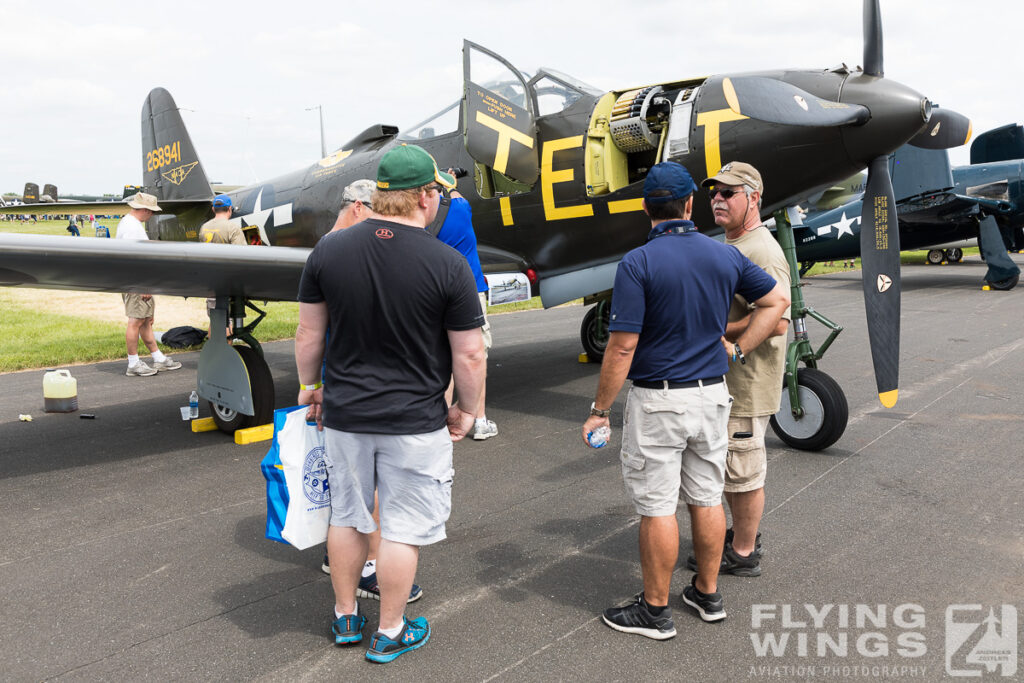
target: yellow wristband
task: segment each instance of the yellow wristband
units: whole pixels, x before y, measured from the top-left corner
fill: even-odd
[[[299,383],[301,390],[308,391],[314,391],[322,388],[322,382],[317,381],[315,384],[309,385]]]

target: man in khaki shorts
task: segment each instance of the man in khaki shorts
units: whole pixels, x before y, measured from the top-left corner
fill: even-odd
[[[150,376],[162,371],[179,369],[182,364],[164,355],[157,346],[152,327],[154,316],[155,306],[152,295],[132,292],[122,294],[128,321],[126,332],[126,342],[128,361],[126,376]],[[144,224],[156,213],[161,210],[154,195],[139,193],[129,199],[127,203],[131,210],[120,221],[116,230],[116,239],[137,240],[149,240]],[[140,360],[138,354],[138,342],[140,337],[154,360],[151,366]]]
[[[778,412],[781,397],[790,313],[788,307],[769,338],[756,348],[746,352],[747,364],[732,364],[726,376],[729,391],[733,399],[728,425],[729,441],[724,490],[733,520],[733,528],[727,531],[720,572],[741,576],[759,576],[761,553],[758,528],[765,502],[764,487],[767,461],[764,437],[770,416]],[[709,189],[712,210],[716,224],[725,230],[726,244],[733,245],[750,260],[762,268],[788,292],[790,287],[790,270],[781,247],[761,221],[759,211],[763,187],[761,175],[754,166],[741,162],[731,162],[722,167],[718,174],[704,181],[701,186]],[[737,294],[730,308],[725,338],[735,342],[750,323],[752,306]],[[695,570],[696,560],[692,555],[688,560],[688,566]]]
[[[596,396],[582,431],[583,439],[599,427],[609,427],[609,411],[627,375],[633,381],[625,406],[620,461],[627,492],[641,518],[639,536],[643,590],[629,604],[604,610],[603,621],[615,630],[663,640],[676,635],[669,604],[670,583],[678,555],[679,538],[676,511],[680,497],[689,508],[698,572],[680,598],[708,623],[726,618],[717,580],[725,534],[725,516],[721,500],[725,476],[730,397],[723,379],[731,363],[746,363],[744,352],[752,350],[771,333],[789,303],[789,293],[736,249],[699,233],[690,218],[696,186],[688,172],[679,164],[668,162],[652,166],[643,187],[643,207],[652,222],[646,244],[625,254],[617,269],[610,316],[609,337]],[[733,344],[723,337],[730,303],[737,292],[757,304],[749,325]]]

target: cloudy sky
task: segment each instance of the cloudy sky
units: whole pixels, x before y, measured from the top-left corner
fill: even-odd
[[[19,192],[26,181],[57,183],[61,194],[119,192],[122,185],[141,182],[140,110],[148,90],[161,85],[174,95],[211,181],[245,185],[308,165],[321,156],[318,112],[305,109],[322,105],[328,150],[333,150],[372,123],[387,123],[406,128],[456,100],[461,95],[463,38],[488,46],[524,70],[550,66],[606,90],[719,73],[771,68],[821,68],[862,63],[862,7],[858,0],[720,0],[716,3],[588,0],[446,3],[310,1],[107,3],[0,1],[0,192]],[[972,117],[975,133],[1024,119],[1024,59],[1020,47],[1024,5],[1014,1],[882,0],[886,76],[912,87],[941,105]],[[967,147],[952,152],[953,164],[968,163]]]

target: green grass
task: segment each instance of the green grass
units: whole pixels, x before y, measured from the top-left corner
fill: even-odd
[[[852,268],[843,266],[844,262],[848,263],[849,259],[832,261],[833,265],[827,265],[828,262],[817,262],[804,277],[812,277],[824,274],[861,269],[861,259],[856,257]],[[926,263],[928,250],[902,251],[899,259],[902,265],[922,265]],[[965,257],[979,254],[979,250],[976,246],[963,249]]]
[[[12,302],[11,294],[0,288],[0,304],[4,311],[0,337],[0,372],[34,368],[51,367],[125,357],[124,326],[113,323],[28,309]]]
[[[29,222],[0,220],[0,233],[18,233],[38,235],[47,235],[72,236],[66,229],[68,223],[66,219],[57,220],[39,220],[35,223]],[[118,219],[100,219],[99,224],[108,227],[113,238]],[[81,237],[96,237],[90,223],[87,221],[80,229]]]

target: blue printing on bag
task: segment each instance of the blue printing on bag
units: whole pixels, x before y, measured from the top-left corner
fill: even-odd
[[[309,406],[294,406],[289,408],[277,409],[274,414],[274,435],[271,447],[261,463],[261,470],[267,482],[267,519],[265,535],[267,539],[290,545],[281,535],[284,526],[289,500],[284,474],[281,464],[278,440],[278,434],[284,426],[289,413],[299,409],[307,409]]]

